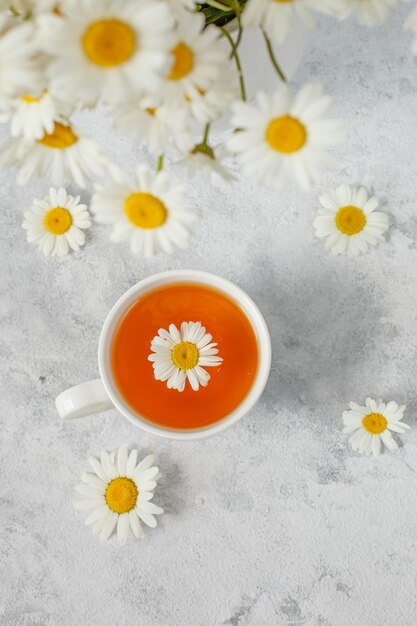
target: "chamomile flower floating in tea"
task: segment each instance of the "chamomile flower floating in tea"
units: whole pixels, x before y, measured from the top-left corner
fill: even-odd
[[[345,184],[340,186],[321,195],[319,200],[322,205],[314,222],[314,226],[317,237],[326,238],[325,246],[335,255],[346,255],[353,258],[368,251],[368,246],[374,246],[384,240],[384,234],[390,225],[386,214],[375,210],[378,206],[379,202],[374,196],[369,196],[365,188],[361,187],[350,186]]]
[[[87,105],[94,105],[100,98],[108,103],[125,101],[146,92],[154,91],[158,88],[162,75],[168,69],[170,61],[169,52],[174,44],[173,17],[167,5],[159,0],[126,0],[122,3],[118,0],[96,3],[89,0],[79,0],[74,7],[67,7],[63,2],[62,11],[65,18],[51,14],[44,16],[40,22],[39,43],[51,58],[47,69],[51,92],[72,101]]]
[[[114,242],[129,241],[132,253],[137,255],[142,254],[146,257],[150,257],[160,252],[171,253],[177,248],[186,248],[190,235],[189,227],[196,219],[196,213],[185,206],[183,185],[172,186],[165,172],[153,172],[143,165],[138,168],[136,181],[131,181],[120,172],[117,180],[110,180],[97,187],[92,199],[91,208],[98,223],[114,225],[111,238]]]
[[[18,169],[17,181],[18,185],[23,185],[36,177],[48,175],[50,181],[55,185],[62,184],[65,179],[73,180],[80,188],[85,188],[88,182],[103,175],[108,161],[93,140],[83,135],[70,126],[55,121],[52,133],[45,132],[41,138],[36,140],[28,140],[23,137],[15,138],[0,148],[0,165],[4,167],[14,167]]]
[[[151,502],[160,475],[158,467],[153,465],[155,459],[153,455],[149,455],[138,463],[138,450],[134,449],[129,453],[127,446],[121,446],[115,453],[101,452],[100,461],[93,457],[88,460],[93,471],[83,473],[81,477],[82,484],[75,489],[85,498],[75,503],[75,507],[80,510],[92,510],[86,519],[86,524],[92,527],[93,532],[98,534],[102,540],[108,540],[115,530],[119,544],[124,544],[128,536],[130,528],[136,538],[140,539],[144,537],[141,521],[149,527],[156,527],[157,523],[155,516],[163,513],[163,509]]]
[[[181,392],[184,390],[187,380],[194,391],[198,391],[200,385],[206,387],[210,379],[210,374],[203,368],[220,366],[223,360],[218,354],[217,343],[212,343],[212,336],[208,334],[200,322],[183,322],[179,330],[174,324],[170,324],[168,331],[164,329],[159,329],[158,334],[151,342],[152,353],[148,358],[153,364],[155,379],[166,382],[169,389],[175,389]]]
[[[91,226],[91,221],[86,205],[80,203],[80,196],[74,197],[68,194],[64,188],[57,189],[51,188],[48,195],[43,199],[35,199],[30,210],[25,213],[25,218],[22,226],[27,232],[27,240],[35,244],[47,256],[61,256],[67,254],[70,249],[77,251],[85,242],[85,235],[83,231]]]
[[[404,411],[406,407],[403,405],[399,406],[393,401],[386,404],[367,398],[364,407],[353,402],[349,402],[350,410],[343,412],[344,433],[351,433],[349,440],[353,450],[362,454],[378,456],[381,448],[381,442],[390,450],[396,449],[398,445],[392,436],[392,432],[405,433],[410,427],[402,421]]]
[[[47,134],[53,134],[56,121],[66,124],[65,119],[72,113],[72,106],[65,102],[59,100],[53,96],[48,91],[44,91],[39,97],[28,95],[22,96],[16,103],[14,107],[14,111],[11,117],[11,135],[14,137],[22,136],[29,140],[38,140],[43,138]]]
[[[283,86],[271,96],[258,91],[254,103],[236,102],[233,107],[232,123],[238,129],[228,141],[229,150],[237,155],[238,160],[247,174],[252,175],[260,182],[268,181],[280,189],[292,176],[304,190],[320,178],[320,169],[331,161],[327,149],[342,143],[346,136],[343,123],[339,120],[329,119],[327,115],[333,104],[332,98],[323,94],[320,84],[307,84],[293,98],[287,86]]]

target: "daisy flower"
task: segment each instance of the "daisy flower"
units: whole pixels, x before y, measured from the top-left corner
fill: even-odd
[[[391,401],[386,405],[380,401],[379,403],[370,398],[366,398],[365,406],[361,406],[353,402],[349,402],[350,410],[343,412],[344,433],[352,433],[349,439],[353,450],[362,454],[378,456],[381,448],[381,441],[390,450],[398,448],[398,445],[392,437],[391,431],[399,433],[405,433],[410,427],[402,421],[404,411],[406,407],[404,405],[398,406],[396,402]]]
[[[175,105],[183,106],[194,98],[197,93],[204,95],[219,79],[225,67],[229,67],[229,49],[226,41],[220,38],[219,29],[212,25],[206,26],[204,16],[199,13],[190,13],[186,11],[182,11],[176,30],[177,41],[171,50],[172,63],[163,83],[161,94],[168,107]]]
[[[7,111],[11,100],[29,93],[39,93],[41,78],[39,63],[35,56],[36,50],[34,42],[34,26],[29,23],[14,23],[7,19],[0,22],[0,112]]]
[[[62,4],[62,16],[47,14],[39,20],[39,43],[51,59],[48,65],[49,85],[51,92],[67,100],[76,101],[84,105],[94,105],[100,98],[109,103],[129,100],[144,92],[154,91],[159,87],[161,77],[168,69],[170,60],[169,51],[174,43],[173,26],[173,17],[166,3],[159,0],[108,0],[98,3],[88,0],[80,0],[72,5]]]
[[[22,185],[39,176],[48,176],[53,185],[59,185],[67,178],[73,180],[78,186],[85,188],[88,182],[103,175],[108,162],[94,141],[82,135],[72,127],[56,121],[52,133],[45,133],[42,138],[30,141],[24,138],[13,139],[0,149],[0,167],[18,167],[17,184]]]
[[[91,208],[98,223],[114,225],[110,240],[117,242],[129,240],[132,253],[136,255],[142,254],[146,257],[150,257],[160,252],[171,253],[177,248],[183,248],[187,246],[190,235],[188,226],[196,220],[196,214],[186,207],[184,200],[184,189],[182,185],[171,187],[167,175],[163,172],[154,173],[145,166],[139,166],[136,181],[131,181],[121,174],[115,179],[98,186],[92,198]]]
[[[254,104],[237,101],[233,106],[232,122],[237,130],[228,141],[228,149],[236,155],[246,174],[255,175],[259,182],[270,181],[280,189],[292,175],[304,190],[319,179],[321,166],[332,163],[326,148],[334,147],[344,141],[346,137],[343,123],[339,120],[328,119],[327,115],[333,104],[332,98],[323,94],[322,87],[318,84],[307,84],[293,98],[287,86],[283,86],[271,96],[263,92],[257,92]]]
[[[227,182],[234,180],[234,176],[226,169],[216,157],[213,149],[206,144],[202,143],[195,146],[187,155],[184,159],[180,160],[177,164],[186,170],[189,177],[192,178],[197,176],[209,183],[213,177],[218,177]]]
[[[314,225],[317,237],[327,237],[325,245],[335,255],[339,254],[354,257],[367,252],[369,245],[373,247],[384,240],[384,234],[389,226],[388,216],[384,213],[375,210],[380,202],[375,197],[369,196],[365,188],[352,186],[344,184],[323,194],[318,198],[322,206],[319,210]]]
[[[120,106],[114,109],[113,113],[116,127],[127,134],[133,136],[135,142],[139,144],[143,141],[147,146],[149,153],[154,156],[159,156],[165,152],[171,138],[181,150],[188,150],[192,145],[192,139],[188,124],[188,117],[185,109],[167,107],[160,103],[159,99],[151,96],[146,96],[138,100]]]
[[[27,232],[27,240],[35,244],[47,256],[62,256],[68,253],[69,249],[77,251],[85,242],[85,235],[83,231],[91,226],[91,221],[86,205],[80,203],[80,196],[74,197],[68,194],[64,188],[56,189],[50,187],[49,194],[43,199],[35,199],[30,210],[26,212],[22,226]]]
[[[46,90],[42,95],[38,97],[27,95],[22,96],[16,103],[14,112],[11,117],[11,134],[13,137],[22,136],[29,140],[40,139],[46,134],[53,134],[56,120],[65,123],[65,119],[72,113],[72,106],[65,102],[59,100],[53,96]]]
[[[203,368],[208,367],[219,367],[223,360],[218,354],[217,343],[212,343],[212,336],[206,333],[206,329],[202,326],[201,322],[183,322],[179,330],[174,324],[170,324],[169,330],[159,329],[158,334],[151,342],[151,353],[148,358],[153,365],[155,380],[166,382],[169,389],[177,389],[180,393],[184,390],[187,379],[193,391],[198,391],[200,385],[206,387],[211,375]]]
[[[221,75],[205,90],[190,84],[185,99],[185,105],[187,112],[199,122],[205,124],[216,120],[228,110],[232,102],[239,98],[239,90],[237,85],[236,76],[229,65],[222,67]]]
[[[93,532],[98,534],[102,540],[107,540],[115,530],[119,544],[125,544],[130,528],[136,538],[140,539],[144,537],[141,521],[151,528],[156,527],[157,523],[155,516],[163,513],[163,509],[151,502],[160,475],[158,467],[153,465],[155,458],[152,454],[145,457],[142,461],[138,463],[138,450],[134,449],[129,453],[127,446],[121,446],[115,453],[101,452],[99,460],[94,457],[88,458],[92,471],[83,473],[81,477],[82,484],[76,487],[77,492],[81,494],[84,499],[75,503],[75,507],[80,510],[92,510],[84,522],[92,528]]]
[[[340,11],[339,6],[342,0],[248,0],[245,6],[242,16],[242,23],[244,27],[256,27],[261,26],[274,43],[278,45],[283,43],[294,29],[296,21],[302,21],[308,28],[313,29],[316,24],[312,11],[317,11],[328,14],[337,15]]]

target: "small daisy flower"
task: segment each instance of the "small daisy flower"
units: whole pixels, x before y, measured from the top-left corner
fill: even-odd
[[[11,117],[11,134],[13,137],[22,136],[29,140],[40,139],[46,134],[52,134],[54,131],[55,122],[58,121],[65,123],[65,119],[72,113],[72,106],[52,96],[47,90],[42,95],[38,97],[27,95],[22,96],[16,103],[14,112]]]
[[[23,185],[37,177],[48,176],[53,185],[60,185],[67,178],[74,181],[80,188],[85,188],[90,181],[103,175],[108,161],[93,140],[84,136],[69,125],[55,122],[53,132],[44,134],[41,139],[29,141],[23,137],[12,140],[0,148],[0,166],[18,168],[17,184]]]
[[[204,90],[197,86],[190,84],[185,99],[185,106],[187,111],[194,119],[203,124],[213,122],[223,115],[225,111],[229,109],[231,103],[240,97],[236,79],[236,75],[232,70],[229,64],[222,68],[221,75],[208,88]]]
[[[98,4],[89,0],[79,0],[72,5],[63,4],[60,16],[50,14],[43,16],[39,23],[39,43],[51,59],[48,66],[49,85],[51,92],[69,101],[77,101],[83,105],[94,105],[99,98],[108,103],[126,101],[146,92],[155,91],[160,85],[161,78],[168,68],[170,61],[169,51],[174,43],[173,17],[166,3],[159,0],[126,0],[122,3],[118,0],[107,0]]]
[[[368,397],[364,407],[353,402],[349,402],[350,410],[343,412],[344,433],[352,433],[349,439],[353,450],[362,454],[378,456],[381,448],[381,442],[390,450],[398,449],[398,445],[392,437],[391,431],[399,433],[405,433],[410,427],[402,421],[404,411],[406,407],[404,405],[398,406],[396,402],[391,401],[386,405],[380,401],[379,403]]]
[[[203,368],[208,367],[219,367],[223,360],[218,354],[217,343],[212,343],[212,336],[206,333],[206,329],[202,326],[201,322],[183,322],[179,330],[174,324],[170,324],[169,330],[159,329],[158,334],[151,342],[151,353],[148,358],[153,364],[155,380],[166,382],[169,389],[175,389],[180,392],[184,391],[187,379],[193,391],[198,391],[200,385],[206,387],[211,375]]]
[[[93,472],[84,472],[81,477],[82,484],[76,487],[77,492],[81,494],[84,499],[75,503],[75,507],[79,510],[91,510],[85,523],[92,527],[93,532],[99,534],[101,540],[108,540],[115,530],[119,544],[125,544],[130,528],[136,538],[140,539],[144,537],[141,521],[151,528],[156,527],[157,523],[155,516],[163,513],[163,509],[151,502],[160,475],[158,467],[154,466],[154,456],[150,454],[138,463],[138,450],[134,449],[129,453],[127,446],[121,446],[115,453],[101,452],[99,460],[94,457],[88,459]]]
[[[9,20],[4,20],[0,25],[0,112],[8,108],[5,104],[11,99],[20,97],[28,93],[38,93],[41,82],[41,74],[38,60],[36,56],[36,48],[34,42],[34,25],[28,22],[15,24]]]
[[[287,86],[283,86],[271,96],[258,91],[254,104],[237,101],[233,106],[232,122],[237,130],[228,141],[229,150],[237,155],[238,160],[247,174],[255,176],[259,182],[269,181],[280,189],[292,175],[303,189],[307,189],[320,178],[321,166],[332,164],[327,149],[342,143],[346,137],[343,123],[339,120],[328,119],[327,115],[333,104],[332,98],[323,94],[320,84],[307,84],[293,98]]]
[[[121,105],[113,110],[114,119],[116,127],[127,134],[133,136],[135,142],[139,145],[142,141],[146,143],[149,153],[154,156],[159,156],[165,152],[171,138],[180,149],[189,149],[192,145],[192,139],[188,124],[188,118],[187,111],[183,108],[171,108],[159,103],[160,99],[150,96],[146,96],[136,101]]]
[[[160,252],[171,253],[177,248],[186,248],[190,236],[189,225],[196,220],[196,214],[185,205],[183,185],[172,187],[165,172],[154,173],[145,166],[139,166],[136,181],[131,181],[122,174],[118,174],[118,179],[108,181],[97,187],[92,199],[91,208],[98,223],[114,225],[110,240],[117,242],[129,240],[132,253],[136,255],[142,254],[146,257],[150,257]]]
[[[176,33],[177,41],[171,50],[171,66],[166,75],[161,91],[164,102],[170,107],[176,105],[180,107],[194,99],[196,93],[204,94],[218,81],[225,67],[229,67],[229,49],[226,41],[220,38],[219,29],[212,25],[206,26],[203,14],[183,11],[177,25]]]
[[[177,164],[186,170],[189,177],[192,178],[197,176],[207,182],[211,182],[212,178],[217,177],[227,182],[234,180],[234,176],[228,171],[216,157],[213,149],[206,144],[202,143],[195,146],[187,155],[184,159],[180,160]]]
[[[350,257],[354,257],[367,252],[369,245],[373,247],[384,240],[384,234],[389,226],[388,215],[374,210],[378,207],[379,201],[375,197],[369,196],[365,188],[351,186],[344,184],[321,195],[319,199],[322,206],[318,211],[314,224],[317,238],[326,237],[325,245],[335,255],[346,255]]]
[[[26,212],[22,226],[27,232],[27,240],[35,244],[47,256],[62,256],[68,253],[69,249],[77,251],[85,242],[85,235],[83,231],[91,226],[90,217],[86,205],[80,203],[80,196],[74,197],[68,194],[64,188],[57,189],[51,188],[48,195],[43,199],[35,199],[30,210]]]

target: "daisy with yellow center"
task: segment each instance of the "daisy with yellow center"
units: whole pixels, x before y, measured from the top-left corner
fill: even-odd
[[[29,140],[40,139],[47,134],[53,134],[56,121],[65,123],[65,119],[71,114],[73,107],[67,103],[60,100],[51,95],[46,89],[43,93],[37,96],[26,94],[17,100],[14,108],[14,112],[11,117],[11,135],[14,137],[22,136]]]
[[[169,53],[175,41],[173,33],[174,19],[166,3],[159,0],[126,0],[122,3],[117,0],[109,0],[99,4],[85,0],[79,0],[74,3],[63,3],[60,16],[50,14],[42,17],[39,23],[39,43],[51,58],[48,69],[50,91],[70,101],[93,106],[99,98],[108,103],[127,101],[145,92],[154,92],[160,85],[162,77],[169,67],[170,58]]]
[[[70,125],[55,121],[51,132],[46,132],[37,140],[29,140],[24,137],[17,138],[2,146],[0,152],[0,166],[7,167],[14,167],[18,168],[17,183],[23,185],[37,177],[47,176],[53,185],[60,185],[66,180],[72,180],[80,187],[85,188],[89,182],[103,175],[108,165],[108,161],[93,140],[84,136]]]
[[[108,181],[97,187],[92,199],[91,209],[95,215],[95,220],[100,223],[113,225],[111,239],[116,242],[129,241],[132,253],[136,255],[142,254],[146,257],[150,257],[160,252],[171,253],[177,248],[187,247],[190,235],[189,226],[196,220],[196,214],[185,205],[183,185],[172,187],[164,172],[154,173],[145,166],[139,166],[136,181],[132,181],[119,172],[117,179]]]
[[[82,484],[76,487],[77,492],[81,494],[84,499],[75,503],[77,510],[91,510],[86,520],[86,524],[92,527],[93,532],[98,534],[102,540],[107,540],[116,529],[117,538],[120,544],[125,544],[130,528],[136,538],[143,538],[144,534],[141,521],[151,528],[155,527],[157,523],[155,516],[163,513],[163,509],[151,502],[160,475],[158,467],[153,466],[155,456],[149,455],[138,463],[138,450],[134,449],[129,453],[127,446],[121,446],[116,452],[110,453],[102,451],[99,460],[92,456],[89,460],[92,471],[83,473],[81,477]]]
[[[376,245],[384,240],[384,235],[390,225],[386,214],[375,210],[380,202],[374,197],[369,195],[365,188],[352,186],[344,184],[321,195],[319,199],[322,205],[314,222],[314,226],[317,237],[326,238],[325,246],[335,255],[346,255],[350,257],[355,257],[368,251],[368,247]]]
[[[330,158],[327,149],[338,145],[344,141],[346,136],[342,121],[326,118],[333,104],[331,97],[323,94],[322,87],[318,84],[307,84],[293,98],[287,86],[283,86],[271,96],[261,92],[256,93],[255,103],[237,102],[233,105],[232,123],[238,130],[229,138],[228,149],[236,154],[245,173],[252,175],[260,182],[270,182],[279,189],[283,187],[290,177],[294,178],[302,188],[307,189],[320,178],[321,170],[324,165],[329,164]]]
[[[378,456],[381,448],[381,442],[390,450],[396,449],[398,445],[392,437],[392,432],[404,434],[410,427],[402,421],[404,411],[406,407],[403,405],[399,406],[393,401],[386,404],[367,398],[364,407],[353,402],[349,402],[350,410],[343,412],[343,419],[344,427],[343,432],[351,434],[349,440],[353,450],[363,454]]]
[[[26,212],[22,226],[27,232],[27,240],[35,244],[47,256],[61,256],[67,254],[70,249],[77,251],[85,242],[85,230],[92,226],[86,204],[80,204],[80,196],[74,197],[68,194],[64,188],[57,189],[51,188],[48,195],[43,199],[35,199],[30,210]]]
[[[174,324],[170,324],[168,331],[164,329],[159,329],[158,334],[151,342],[151,353],[148,358],[153,365],[155,379],[160,381],[167,382],[167,387],[182,392],[185,388],[187,380],[194,391],[198,391],[200,385],[206,387],[210,379],[210,374],[206,371],[206,367],[219,367],[223,360],[218,354],[217,343],[212,343],[212,336],[206,332],[205,327],[199,322],[183,322],[179,330]]]

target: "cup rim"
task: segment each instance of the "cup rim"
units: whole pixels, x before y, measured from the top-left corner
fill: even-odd
[[[124,292],[112,307],[105,320],[100,334],[98,350],[98,362],[100,374],[104,387],[115,407],[123,416],[135,425],[152,434],[176,440],[193,440],[207,437],[222,431],[236,423],[254,406],[264,390],[271,369],[271,341],[269,331],[263,316],[255,302],[239,287],[223,277],[205,271],[204,270],[170,270],[154,274],[140,281]],[[219,421],[205,427],[193,429],[177,429],[160,426],[151,422],[132,409],[124,399],[118,389],[111,371],[110,358],[110,347],[113,334],[118,325],[123,314],[140,295],[162,286],[176,283],[177,282],[186,282],[203,284],[223,292],[240,306],[248,317],[257,338],[259,355],[257,374],[251,388],[241,403],[230,413]]]

